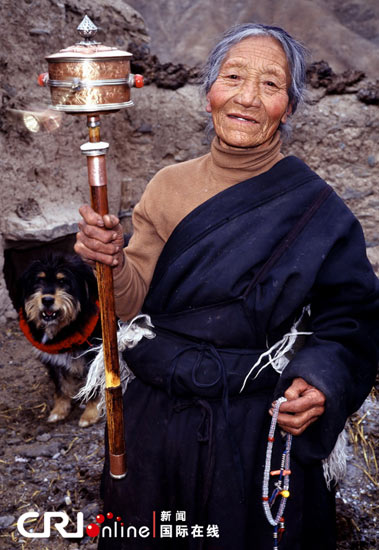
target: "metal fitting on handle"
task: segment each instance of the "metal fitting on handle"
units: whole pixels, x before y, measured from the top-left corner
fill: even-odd
[[[109,143],[105,142],[88,142],[80,146],[81,151],[83,155],[88,156],[99,156],[106,155],[109,147]]]
[[[127,474],[126,457],[125,452],[121,455],[117,455],[110,453],[109,457],[110,459],[110,474],[112,478],[117,479],[121,479],[125,478]]]
[[[105,161],[107,151],[109,147],[109,144],[105,142],[88,142],[80,146],[82,154],[86,156],[87,158],[88,178],[90,187],[107,187],[107,179]]]

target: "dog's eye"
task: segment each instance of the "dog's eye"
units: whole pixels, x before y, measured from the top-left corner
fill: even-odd
[[[61,286],[64,286],[67,282],[67,280],[64,274],[60,272],[59,271],[56,275],[57,284]]]

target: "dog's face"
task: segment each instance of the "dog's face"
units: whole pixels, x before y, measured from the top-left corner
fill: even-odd
[[[37,328],[43,331],[48,339],[54,338],[62,329],[75,321],[81,312],[90,306],[96,298],[96,281],[91,269],[79,257],[58,255],[49,256],[45,259],[34,261],[24,273],[19,283],[19,291],[26,320]]]

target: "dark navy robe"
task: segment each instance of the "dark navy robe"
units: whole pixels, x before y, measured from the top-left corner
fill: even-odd
[[[292,443],[290,494],[285,514],[286,528],[279,547],[283,550],[332,550],[335,546],[333,491],[326,489],[321,462],[331,452],[348,416],[360,407],[374,381],[378,358],[379,285],[365,254],[364,238],[359,222],[329,186],[296,157],[286,157],[267,172],[226,189],[196,208],[174,229],[159,258],[142,311],[151,315],[157,338],[142,341],[124,356],[136,376],[123,397],[129,472],[126,480],[111,480],[106,463],[103,482],[104,510],[122,518],[125,525],[154,527],[155,538],[101,538],[100,549],[271,550],[274,532],[264,516],[261,495],[267,437],[271,418],[268,413],[272,400],[282,395],[294,378],[301,377],[326,395],[326,412]],[[311,312],[306,331],[312,332],[280,376],[270,365],[255,378],[251,376],[241,393],[244,378],[261,354],[283,337],[308,304]],[[277,432],[272,461],[272,469],[278,469],[285,439]],[[189,527],[189,536],[181,537],[174,535],[177,524]],[[172,525],[172,537],[160,537],[160,526]],[[203,526],[203,537],[190,536],[193,525]],[[219,537],[207,536],[209,525],[218,527]],[[171,511],[171,520],[162,520],[161,511]],[[185,520],[174,520],[177,512],[185,511]]]

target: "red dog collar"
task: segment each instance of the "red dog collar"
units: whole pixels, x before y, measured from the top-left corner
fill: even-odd
[[[23,314],[22,307],[19,312],[19,326],[26,337],[34,346],[40,350],[50,354],[57,354],[71,351],[73,347],[78,347],[85,343],[92,334],[97,324],[99,317],[99,302],[96,300],[97,311],[88,320],[82,329],[74,334],[55,343],[49,344],[43,344],[34,339],[28,324]]]

